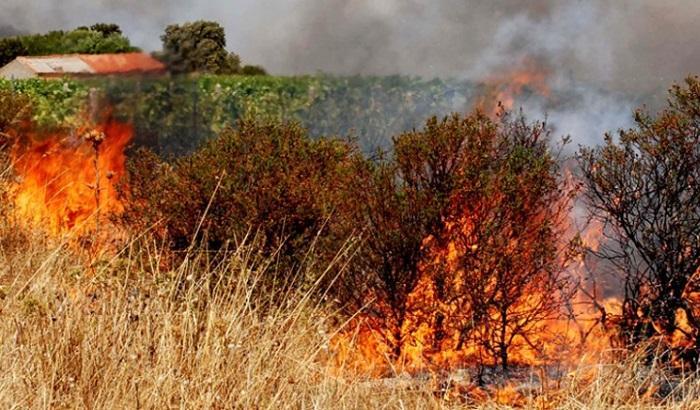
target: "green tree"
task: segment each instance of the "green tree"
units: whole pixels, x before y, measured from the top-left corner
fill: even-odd
[[[101,33],[103,37],[107,37],[113,35],[122,35],[122,31],[120,27],[116,24],[110,23],[98,23],[90,26],[90,30]]]
[[[231,74],[240,73],[241,65],[239,56],[226,50],[226,42],[224,28],[217,23],[209,21],[196,21],[179,25],[169,25],[162,36],[163,48],[161,56],[173,73],[180,73],[203,72],[217,74]]]
[[[130,52],[139,50],[130,44],[129,39],[122,35],[118,25],[101,23],[92,27],[94,28],[80,27],[71,31],[53,31],[43,34],[38,34],[16,37],[13,41],[18,41],[22,44],[21,54],[33,56],[56,54],[91,54],[114,53]]]
[[[16,57],[28,54],[28,50],[24,45],[21,40],[15,37],[9,37],[7,38],[0,38],[0,67],[5,65],[14,60]]]

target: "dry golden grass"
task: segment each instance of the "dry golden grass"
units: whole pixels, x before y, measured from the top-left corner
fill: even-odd
[[[308,293],[262,290],[259,279],[266,269],[275,269],[257,258],[254,247],[243,246],[216,265],[207,260],[205,253],[196,254],[171,271],[161,271],[158,249],[144,241],[89,264],[67,246],[25,237],[16,240],[13,248],[0,248],[0,408],[33,408],[138,409],[189,408],[195,409],[254,408],[374,409],[379,408],[507,408],[494,397],[481,403],[467,402],[454,391],[439,394],[436,381],[402,378],[375,380],[345,377],[328,362],[328,343],[337,327],[331,313]],[[527,396],[521,403],[528,408],[598,409],[666,408],[687,409],[700,407],[700,379],[693,377],[665,383],[662,372],[633,360],[628,363],[580,368],[557,389],[547,390],[545,399]],[[673,386],[674,391],[663,392],[667,399],[660,401],[655,386]]]

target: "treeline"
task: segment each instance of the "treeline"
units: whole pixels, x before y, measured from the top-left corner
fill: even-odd
[[[138,51],[123,34],[118,26],[114,24],[98,23],[89,27],[84,26],[68,31],[58,30],[49,32],[45,34],[35,34],[0,38],[0,67],[10,62],[19,56],[35,56],[57,54],[89,54],[118,53]]]
[[[226,49],[226,38],[224,28],[216,22],[199,20],[182,24],[172,24],[167,26],[161,38],[163,49],[153,55],[165,63],[171,73],[175,75],[191,73],[257,75],[267,75],[266,70],[260,65],[243,65],[238,55]],[[99,23],[91,26],[82,26],[70,31],[56,30],[43,34],[35,34],[0,38],[0,68],[20,56],[36,56],[70,54],[90,54],[121,53],[139,51],[122,32],[118,25],[109,23]]]

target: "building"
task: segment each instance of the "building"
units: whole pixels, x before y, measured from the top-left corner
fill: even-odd
[[[123,75],[158,75],[166,73],[166,68],[164,64],[145,53],[135,53],[105,54],[97,54],[91,55],[83,54],[21,57],[17,58],[0,69],[0,78],[11,79],[46,78],[81,77]]]

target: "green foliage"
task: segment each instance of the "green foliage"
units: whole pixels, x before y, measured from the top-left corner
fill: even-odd
[[[424,121],[432,115],[441,115],[468,110],[471,103],[471,84],[466,82],[434,80],[425,81],[408,77],[343,77],[317,76],[291,77],[259,76],[205,76],[194,78],[183,78],[148,81],[115,81],[108,84],[100,83],[94,85],[105,88],[118,112],[133,120],[142,141],[164,155],[189,152],[228,126],[233,126],[238,119],[287,120],[299,121],[315,137],[326,135],[353,136],[365,152],[390,148],[392,136],[421,126]]]
[[[101,23],[89,27],[80,27],[71,31],[51,31],[45,34],[34,34],[0,39],[0,67],[20,56],[35,56],[57,54],[89,54],[118,53],[138,51],[122,33],[118,25]]]
[[[29,53],[27,49],[24,45],[21,40],[15,37],[10,37],[6,38],[0,38],[0,67],[4,66],[12,61],[18,56],[26,55]]]
[[[122,33],[121,28],[117,24],[109,23],[98,23],[91,26],[89,30],[95,31],[101,33],[103,37],[108,37],[112,35],[121,35]]]
[[[168,66],[171,72],[176,74],[198,72],[216,74],[233,74],[241,72],[240,59],[236,54],[227,52],[224,28],[215,22],[201,20],[180,25],[167,25],[165,32],[161,37],[163,44],[161,58]]]
[[[138,144],[149,146],[163,156],[187,154],[228,127],[235,126],[238,120],[254,118],[266,121],[299,121],[315,138],[326,135],[349,136],[355,138],[365,152],[374,152],[377,148],[392,149],[391,136],[419,127],[431,116],[467,111],[471,105],[472,83],[447,80],[434,80],[428,81],[407,77],[342,77],[320,76],[287,77],[267,76],[218,76],[205,75],[194,78],[187,77],[152,79],[102,79],[45,81],[39,80],[0,82],[0,88],[14,87],[35,99],[37,121],[46,126],[62,126],[61,121],[72,121],[72,116],[84,106],[88,88],[93,87],[103,90],[117,117],[134,124]]]
[[[242,67],[241,72],[242,75],[250,76],[261,75],[267,75],[267,71],[261,66],[257,65],[246,65]]]
[[[66,79],[49,81],[37,79],[18,81],[0,79],[0,90],[9,91],[22,95],[30,100],[32,108],[32,121],[34,126],[47,129],[54,129],[68,127],[79,123],[80,115],[87,103],[88,87],[81,83]]]

